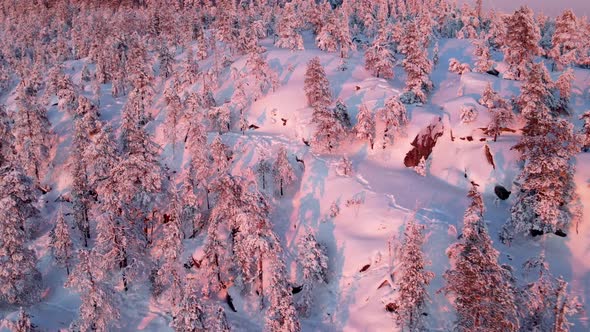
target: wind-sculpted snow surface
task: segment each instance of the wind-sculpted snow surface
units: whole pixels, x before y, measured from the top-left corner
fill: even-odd
[[[476,6],[455,6],[448,1],[300,1],[271,5],[261,1],[154,1],[33,2],[16,6],[0,5],[0,275],[0,331],[41,331],[402,331],[421,328],[428,331],[525,330],[587,331],[590,327],[582,306],[590,301],[590,186],[590,154],[582,151],[590,145],[590,24],[576,12],[565,12],[558,20],[523,9],[511,17]],[[532,40],[516,38],[523,28]],[[566,38],[573,26],[579,39]]]

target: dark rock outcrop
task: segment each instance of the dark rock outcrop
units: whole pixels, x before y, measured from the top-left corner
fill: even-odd
[[[444,126],[442,122],[442,118],[437,117],[425,128],[419,132],[411,144],[414,148],[407,153],[404,159],[404,165],[407,167],[414,167],[418,165],[422,157],[426,160],[430,155],[436,143],[438,138],[442,136],[444,132]]]

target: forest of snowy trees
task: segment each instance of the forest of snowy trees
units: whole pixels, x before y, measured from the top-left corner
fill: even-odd
[[[296,243],[286,243],[285,228],[272,217],[283,201],[296,192],[307,164],[283,144],[274,144],[251,170],[235,172],[235,160],[244,151],[228,143],[228,134],[244,135],[254,126],[248,115],[251,105],[280,88],[284,69],[269,61],[263,39],[296,54],[310,45],[339,57],[338,71],[346,71],[352,54],[360,54],[362,65],[370,75],[383,80],[403,79],[403,90],[378,105],[361,103],[357,109],[340,99],[326,73],[326,61],[318,55],[307,59],[302,88],[312,115],[312,137],[302,141],[316,154],[329,155],[351,140],[373,151],[393,149],[413,118],[409,110],[427,103],[436,84],[431,77],[436,65],[460,75],[473,71],[498,76],[499,56],[507,67],[502,78],[519,81],[521,89],[508,100],[487,84],[478,101],[492,119],[482,132],[495,142],[520,123],[522,136],[513,148],[521,159],[508,219],[499,235],[488,231],[481,187],[473,181],[466,191],[468,200],[459,237],[448,248],[445,274],[437,275],[429,270],[431,263],[423,249],[429,231],[414,214],[406,219],[401,238],[396,239],[391,319],[383,318],[383,326],[408,331],[424,331],[431,296],[429,285],[437,277],[455,313],[453,331],[569,331],[571,317],[582,312],[582,305],[564,278],[552,274],[544,257],[531,257],[525,265],[530,283],[519,280],[511,266],[500,263],[498,248],[546,234],[574,236],[582,218],[574,181],[576,155],[590,147],[590,112],[582,116],[583,127],[575,128],[570,105],[574,68],[590,68],[590,22],[568,10],[554,18],[534,13],[526,6],[506,15],[482,9],[482,0],[460,6],[448,0],[222,0],[6,1],[0,3],[0,307],[3,313],[20,312],[7,326],[14,331],[44,331],[41,319],[32,324],[28,309],[43,300],[48,285],[79,294],[79,310],[66,327],[72,331],[110,331],[121,327],[122,311],[147,288],[153,302],[164,303],[170,327],[176,331],[229,331],[234,328],[227,312],[236,310],[229,290],[236,291],[251,310],[261,312],[264,331],[301,331],[304,319],[323,308],[313,303],[332,276],[330,252],[311,228],[302,230]],[[439,63],[439,39],[469,39],[475,47],[473,66],[453,58],[449,63]],[[59,285],[47,283],[37,241],[46,236],[53,266],[64,273]],[[66,169],[69,180],[67,187],[52,185],[58,163]],[[116,121],[103,115],[109,110],[106,99],[123,103]],[[71,119],[66,130],[71,137],[66,141],[53,130],[61,118]],[[163,157],[164,147],[156,142],[155,128],[160,128],[173,156]],[[352,176],[354,164],[344,155],[339,165],[342,175]],[[478,115],[473,108],[461,110],[461,121],[468,123]],[[179,169],[170,169],[171,159],[184,154],[185,161]],[[233,90],[216,93],[230,73]],[[80,59],[84,64],[80,74],[72,74],[71,63]],[[428,156],[414,170],[426,177]],[[55,106],[61,117],[50,121],[48,110]],[[232,66],[239,57],[246,59],[242,70]],[[69,146],[67,156],[55,153],[63,145]],[[344,212],[334,203],[332,217]]]

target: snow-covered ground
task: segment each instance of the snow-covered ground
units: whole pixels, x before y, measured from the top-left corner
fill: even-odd
[[[241,134],[238,130],[222,135],[222,140],[236,151],[231,172],[242,175],[252,169],[262,154],[275,155],[280,144],[286,146],[298,178],[281,199],[268,192],[274,201],[272,220],[275,230],[283,242],[293,280],[297,239],[309,228],[329,250],[329,285],[317,288],[315,307],[311,317],[302,320],[303,331],[390,331],[394,325],[384,306],[394,293],[389,287],[378,288],[392,273],[391,241],[400,234],[405,220],[415,211],[418,222],[427,226],[427,241],[424,249],[436,276],[429,288],[431,299],[427,326],[430,331],[447,331],[453,318],[452,306],[444,295],[436,292],[443,286],[442,274],[450,265],[444,250],[457,238],[467,203],[466,194],[471,180],[479,184],[486,206],[485,218],[501,261],[513,265],[517,277],[522,279],[521,264],[544,249],[554,275],[563,275],[570,283],[572,292],[590,304],[590,203],[590,154],[581,154],[576,158],[577,170],[575,177],[578,192],[584,205],[584,221],[576,232],[573,228],[566,239],[550,235],[504,245],[497,240],[497,233],[508,216],[511,200],[495,203],[494,186],[500,184],[510,188],[518,170],[516,152],[509,150],[519,139],[518,133],[502,135],[497,142],[479,140],[485,137],[479,128],[486,125],[488,118],[485,108],[477,103],[488,81],[504,98],[516,94],[520,83],[484,74],[472,73],[458,75],[448,71],[448,60],[454,58],[473,64],[472,47],[469,40],[440,40],[440,61],[431,75],[435,88],[427,104],[408,107],[410,122],[406,135],[385,150],[381,149],[378,139],[374,149],[351,138],[330,154],[316,154],[301,141],[312,135],[311,109],[307,107],[303,87],[303,78],[307,62],[317,55],[326,69],[334,96],[347,104],[350,116],[354,119],[362,102],[373,110],[383,106],[385,99],[403,90],[405,73],[398,67],[392,80],[374,78],[364,68],[363,52],[353,52],[346,71],[338,71],[339,59],[337,55],[319,51],[310,38],[306,38],[305,51],[295,52],[275,48],[269,39],[262,43],[268,49],[267,61],[279,74],[281,87],[254,103],[247,111],[248,121],[261,128]],[[46,331],[65,329],[76,316],[80,302],[77,294],[62,287],[66,273],[54,265],[48,247],[48,232],[34,243],[44,281],[43,300],[29,309],[33,322]],[[49,110],[52,127],[59,140],[46,181],[54,189],[43,197],[43,213],[48,231],[56,215],[58,195],[69,191],[71,180],[65,165],[71,142],[72,119],[52,105]],[[147,289],[141,289],[130,293],[119,306],[122,312],[120,331],[166,331],[171,318],[164,303],[149,300]],[[437,117],[443,118],[444,134],[439,140],[429,161],[426,178],[403,166],[403,159],[415,135]],[[156,119],[149,127],[158,143],[163,147],[162,163],[179,171],[189,157],[180,143],[174,156],[162,129],[166,111],[162,99],[163,83],[158,80],[152,113]],[[257,331],[263,329],[262,315],[241,298],[239,290],[230,289],[238,312],[225,311],[236,330]],[[578,115],[590,108],[590,70],[576,69],[572,101],[574,112],[572,119],[578,124]],[[125,97],[113,99],[110,95],[110,85],[102,85],[101,119],[119,127],[120,113]],[[458,117],[462,105],[472,105],[480,112],[475,122],[463,125]],[[353,165],[353,176],[340,176],[336,170],[337,161],[343,156],[349,157]],[[66,68],[78,83],[84,60],[66,62]],[[231,80],[222,78],[223,85],[214,94],[221,102],[233,88]],[[202,238],[185,240],[186,255],[198,254]],[[576,316],[572,331],[587,331],[590,327],[585,316]],[[484,144],[490,147],[497,169],[486,163]],[[2,308],[1,315],[13,320],[16,316],[16,308]],[[330,217],[330,207],[335,202],[341,207],[339,216]],[[1,101],[14,109],[14,94]],[[238,59],[232,66],[244,66],[245,59]],[[304,159],[305,165],[295,162],[295,157]],[[346,204],[350,199],[357,199],[358,204]],[[471,135],[472,141],[459,139]]]

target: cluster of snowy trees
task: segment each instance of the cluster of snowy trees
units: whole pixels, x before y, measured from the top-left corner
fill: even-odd
[[[66,276],[65,286],[80,294],[81,306],[71,329],[83,331],[108,331],[120,321],[120,298],[149,285],[155,298],[170,304],[171,325],[176,331],[230,330],[224,308],[215,300],[233,286],[257,300],[265,314],[266,331],[300,331],[299,317],[313,312],[314,288],[328,282],[328,252],[310,231],[298,243],[301,295],[293,294],[284,248],[271,222],[272,199],[281,199],[297,179],[286,147],[278,147],[275,160],[260,158],[255,176],[233,173],[233,152],[226,133],[248,130],[248,106],[279,86],[279,75],[269,63],[259,41],[270,36],[277,47],[302,51],[304,33],[311,32],[319,49],[338,53],[343,62],[355,51],[363,51],[366,69],[378,78],[391,79],[399,63],[407,75],[404,94],[386,99],[383,107],[375,110],[360,104],[354,126],[344,101],[335,100],[319,57],[309,60],[303,86],[316,128],[312,146],[319,151],[333,151],[343,139],[353,136],[372,147],[388,148],[409,124],[405,105],[426,102],[433,85],[429,77],[439,54],[427,52],[442,37],[476,39],[477,72],[492,69],[491,51],[502,51],[510,69],[508,77],[523,80],[522,94],[515,105],[503,100],[488,86],[481,100],[493,116],[485,132],[496,139],[513,121],[513,111],[519,110],[526,123],[518,149],[525,165],[518,181],[522,184],[502,238],[509,242],[518,232],[563,232],[575,218],[572,158],[582,146],[590,147],[590,115],[585,115],[584,135],[577,134],[563,115],[567,113],[573,66],[590,67],[590,23],[567,10],[554,20],[535,16],[526,6],[506,16],[482,12],[481,1],[460,8],[448,1],[355,0],[349,1],[146,1],[36,1],[0,4],[0,95],[14,93],[13,109],[0,105],[0,292],[0,304],[27,306],[40,300],[43,283],[30,242],[39,237],[40,225],[51,225],[51,254]],[[485,228],[481,198],[474,188],[469,193],[472,203],[465,215],[463,238],[449,249],[453,267],[445,274],[445,292],[453,295],[461,331],[472,328],[514,330],[521,326],[567,328],[567,315],[578,310],[575,300],[566,295],[567,283],[550,275],[543,259],[528,264],[540,270],[540,279],[522,292],[532,297],[554,296],[530,303],[524,321],[515,311],[516,295],[508,271],[497,264],[498,257]],[[397,323],[411,330],[420,329],[432,274],[423,270],[427,263],[420,250],[424,240],[421,226],[409,221],[400,255],[399,267]],[[68,133],[72,138],[66,171],[71,177],[70,191],[61,196],[58,209],[37,202],[47,192],[57,145],[47,113],[55,101],[59,115],[72,121]],[[161,119],[157,109],[162,110],[166,138],[174,155],[185,149],[189,160],[177,176],[163,163],[162,148],[152,138],[155,119]],[[105,91],[123,104],[118,128],[101,118],[101,103]],[[184,242],[196,237],[203,241],[203,257],[191,258],[193,270],[183,268]],[[565,70],[557,81],[552,83],[543,64],[534,63],[537,55],[546,57],[554,70]],[[230,75],[235,86],[228,99],[215,92]],[[28,332],[32,327],[23,309],[15,329]],[[164,105],[153,105],[159,87],[164,87]],[[70,61],[83,59],[80,75],[75,75]],[[241,69],[232,65],[239,55],[248,59]],[[350,160],[343,159],[344,174],[351,174]],[[477,304],[469,290],[487,300]],[[277,198],[267,197],[266,188],[274,188]]]
[[[473,183],[468,193],[469,204],[464,214],[462,231],[457,241],[449,246],[446,252],[450,260],[450,268],[443,273],[444,285],[441,290],[448,296],[456,312],[454,329],[460,331],[530,331],[543,330],[568,331],[571,325],[568,318],[582,312],[582,306],[578,298],[569,293],[567,282],[561,277],[553,276],[543,255],[527,260],[522,268],[529,273],[520,285],[513,274],[513,267],[498,263],[499,253],[494,247],[484,219],[485,208],[477,184]],[[396,324],[403,330],[420,331],[425,329],[427,308],[429,300],[428,287],[435,275],[426,269],[429,263],[423,250],[425,238],[424,226],[417,223],[415,217],[411,216],[406,222],[403,238],[395,243],[396,262],[394,272],[394,287],[396,294],[389,308],[393,313]],[[538,270],[539,274],[531,280],[530,272]]]

